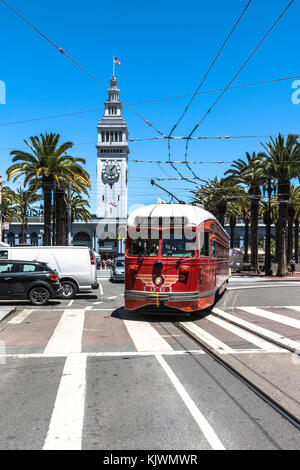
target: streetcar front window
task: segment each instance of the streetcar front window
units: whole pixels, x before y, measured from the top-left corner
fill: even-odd
[[[159,249],[159,239],[148,239],[139,238],[135,240],[131,238],[128,251],[128,256],[146,256],[153,257],[158,255]]]
[[[177,233],[176,232],[171,234],[168,238],[163,237],[162,242],[162,253],[161,251],[163,257],[195,257],[195,239],[196,235],[192,231],[187,237],[183,232]]]

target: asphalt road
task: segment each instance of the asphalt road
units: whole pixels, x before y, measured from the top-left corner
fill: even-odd
[[[178,315],[171,316],[132,314],[124,310],[124,285],[103,281],[98,292],[79,296],[75,301],[53,301],[45,308],[33,308],[24,302],[18,304],[17,312],[0,323],[0,340],[5,347],[5,357],[0,357],[0,449],[158,449],[300,449],[299,431],[175,327],[174,321],[181,321],[188,325],[192,323],[200,335],[217,347],[228,348],[235,357],[259,357],[276,361],[277,357],[288,359],[292,353],[285,351],[270,351],[267,344],[213,322],[208,314],[194,317]],[[229,289],[216,304],[224,312],[241,312],[241,316],[256,325],[261,324],[273,331],[280,331],[288,339],[298,341],[297,320],[300,314],[295,308],[300,305],[299,282],[287,285],[282,281],[272,287],[260,280],[235,278],[230,282]],[[248,312],[237,309],[248,306],[262,309]],[[296,403],[299,397],[296,392],[292,398]],[[268,318],[268,313],[281,316]],[[294,366],[299,375],[300,364]]]

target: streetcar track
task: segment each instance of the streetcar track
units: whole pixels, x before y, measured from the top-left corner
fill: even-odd
[[[236,378],[245,385],[260,398],[269,405],[273,409],[288,421],[292,424],[299,430],[300,428],[300,420],[281,405],[278,402],[268,395],[260,388],[248,379],[241,373],[222,358],[214,350],[210,348],[185,328],[183,323],[177,321],[172,324],[188,337],[195,343],[219,364],[223,367],[229,372]],[[266,340],[270,341],[267,337]]]

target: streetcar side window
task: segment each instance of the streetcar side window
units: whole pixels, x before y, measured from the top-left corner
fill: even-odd
[[[200,257],[209,257],[210,253],[209,246],[209,231],[199,232],[200,250]]]
[[[215,241],[211,241],[211,257],[214,257],[212,258],[216,257],[216,243]]]

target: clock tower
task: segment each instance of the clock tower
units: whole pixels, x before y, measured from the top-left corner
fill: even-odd
[[[110,87],[108,90],[108,98],[105,104],[105,110],[102,119],[98,124],[97,161],[97,217],[102,219],[106,223],[126,224],[127,214],[128,174],[128,156],[129,152],[128,141],[128,131],[126,123],[122,116],[122,105],[119,99],[119,95],[120,91],[117,87],[117,80],[114,75],[110,81]]]

